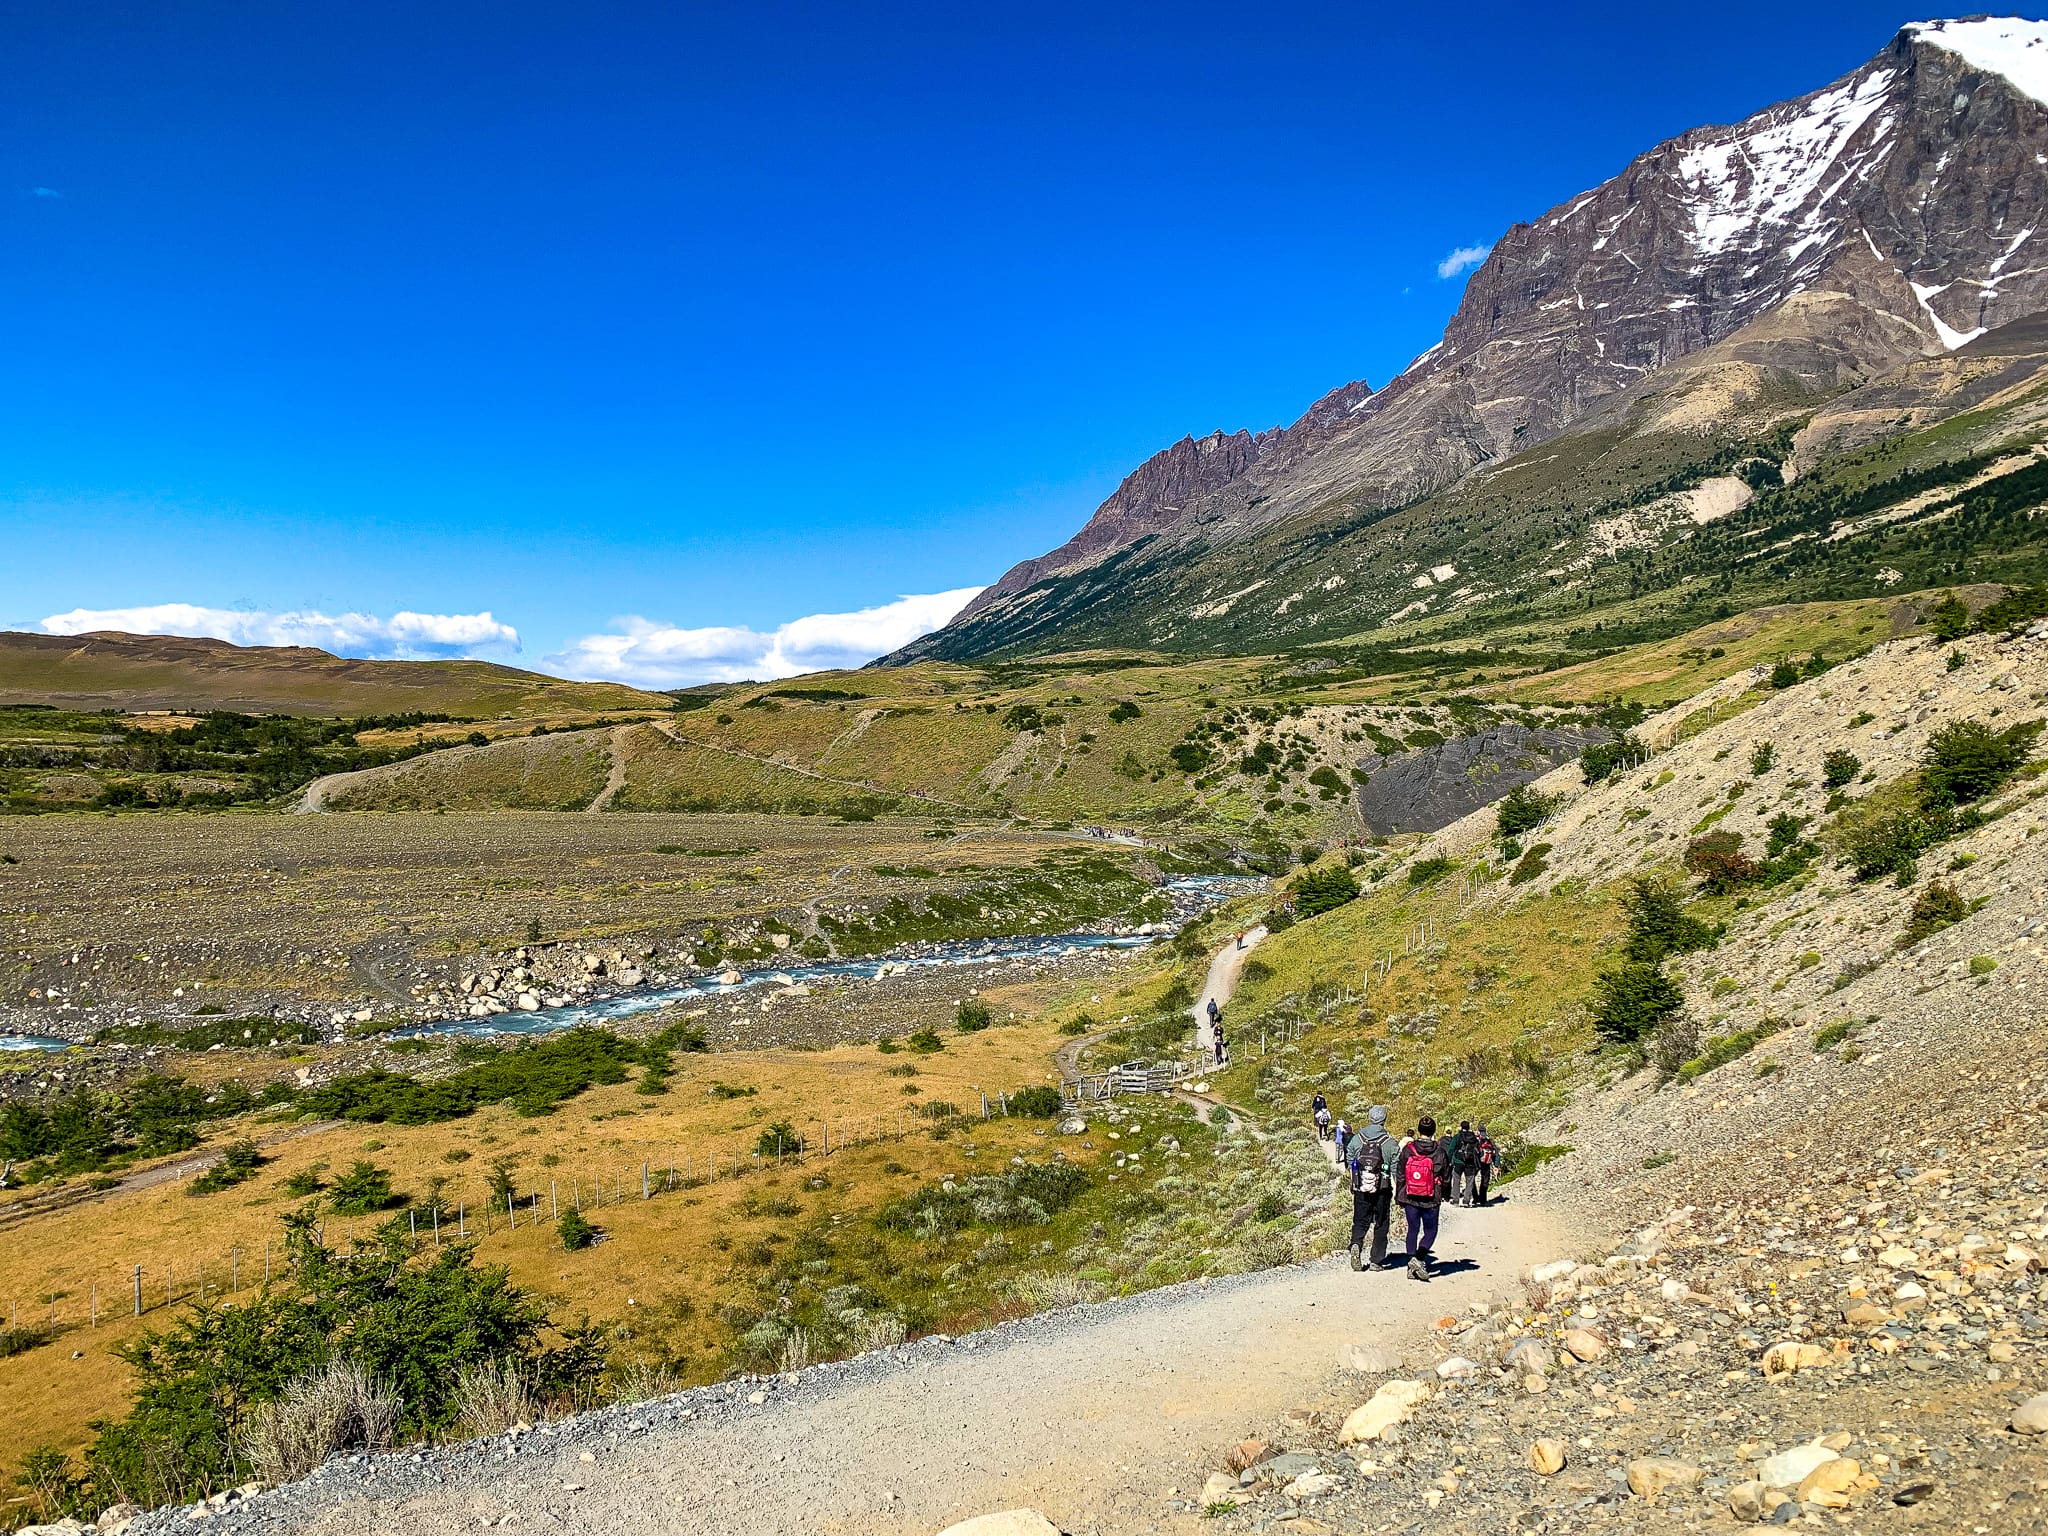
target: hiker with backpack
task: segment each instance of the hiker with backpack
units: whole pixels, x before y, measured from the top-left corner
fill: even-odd
[[[1426,1114],[1418,1120],[1416,1136],[1402,1147],[1394,1172],[1395,1197],[1404,1209],[1408,1250],[1407,1271],[1412,1280],[1427,1281],[1439,1224],[1439,1209],[1452,1177],[1448,1148],[1436,1138],[1436,1122]]]
[[[1342,1150],[1350,1172],[1353,1197],[1352,1226],[1349,1247],[1351,1269],[1356,1270],[1386,1268],[1393,1188],[1390,1167],[1396,1149],[1385,1127],[1386,1108],[1376,1105],[1369,1110],[1366,1123],[1355,1131]]]
[[[1462,1121],[1459,1129],[1450,1140],[1449,1155],[1452,1172],[1451,1195],[1452,1203],[1469,1207],[1475,1203],[1479,1168],[1478,1140],[1469,1121]]]
[[[1319,1140],[1330,1140],[1331,1117],[1325,1096],[1321,1091],[1317,1091],[1312,1098],[1312,1117]]]
[[[1488,1204],[1490,1186],[1498,1165],[1500,1155],[1498,1146],[1491,1137],[1486,1126],[1482,1124],[1478,1127],[1477,1134],[1480,1161],[1479,1165],[1477,1202],[1482,1208]]]

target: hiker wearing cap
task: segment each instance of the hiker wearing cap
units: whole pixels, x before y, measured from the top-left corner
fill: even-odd
[[[1397,1149],[1386,1131],[1386,1108],[1376,1105],[1369,1110],[1365,1124],[1356,1130],[1342,1151],[1350,1172],[1353,1195],[1353,1215],[1349,1251],[1352,1270],[1386,1268],[1393,1191],[1390,1167]]]

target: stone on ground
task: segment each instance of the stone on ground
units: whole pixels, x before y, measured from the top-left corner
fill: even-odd
[[[1542,1438],[1531,1444],[1527,1453],[1529,1467],[1540,1475],[1548,1477],[1562,1470],[1567,1463],[1568,1451],[1564,1441],[1556,1438]]]
[[[1673,1490],[1682,1491],[1697,1485],[1703,1475],[1700,1467],[1672,1457],[1652,1457],[1630,1461],[1626,1470],[1628,1485],[1633,1493],[1653,1503],[1662,1495]]]
[[[1340,1446],[1377,1440],[1388,1427],[1405,1422],[1411,1417],[1416,1407],[1429,1396],[1429,1388],[1424,1382],[1413,1380],[1398,1380],[1384,1383],[1367,1403],[1363,1404],[1346,1419],[1339,1433]]]

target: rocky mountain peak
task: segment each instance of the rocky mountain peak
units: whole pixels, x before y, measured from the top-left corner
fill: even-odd
[[[1147,462],[1065,547],[1015,568],[950,625],[900,654],[966,656],[1027,643],[1059,645],[1082,609],[1117,603],[1117,573],[1091,569],[1147,535],[1162,540],[1142,557],[1149,569],[1220,555],[1284,524],[1352,520],[1428,496],[1559,435],[1585,419],[1723,370],[1692,402],[1664,409],[1659,428],[1706,432],[1762,399],[1821,402],[1915,358],[1953,352],[1991,329],[2048,307],[2048,262],[2035,256],[2048,234],[2048,23],[1980,18],[1908,25],[1871,61],[1822,88],[1730,124],[1700,127],[1648,149],[1611,179],[1504,233],[1472,276],[1442,339],[1377,393],[1358,383],[1327,394],[1290,427],[1202,454],[1190,439]],[[1200,602],[1153,625],[1155,644],[1182,636]],[[1233,592],[1256,572],[1233,572],[1196,585]]]
[[[1000,598],[1025,589],[1045,577],[1072,568],[1175,524],[1197,496],[1234,480],[1257,462],[1275,434],[1218,431],[1199,438],[1188,436],[1146,460],[1123,480],[1068,543],[1040,557],[1022,562],[971,601],[957,618],[966,619]],[[1346,389],[1371,391],[1361,383]]]

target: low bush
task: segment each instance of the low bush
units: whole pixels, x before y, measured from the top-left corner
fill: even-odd
[[[978,998],[970,998],[961,1001],[957,1006],[955,1024],[959,1033],[975,1033],[989,1028],[993,1021],[993,1014],[987,1004]]]
[[[1524,784],[1513,787],[1496,805],[1496,834],[1502,840],[1517,838],[1539,826],[1553,814],[1556,808],[1556,799]]]
[[[1688,846],[1683,858],[1684,868],[1698,879],[1703,890],[1714,895],[1726,895],[1756,882],[1762,874],[1761,866],[1742,851],[1742,837],[1736,832],[1716,830],[1694,838]]]
[[[1592,1013],[1595,1029],[1605,1040],[1631,1045],[1654,1033],[1666,1019],[1683,1009],[1683,990],[1663,969],[1661,963],[1630,960],[1596,977]]]
[[[1055,1118],[1063,1111],[1063,1101],[1059,1090],[1051,1085],[1042,1084],[1028,1086],[1006,1095],[1010,1115],[1035,1118]]]
[[[948,1189],[941,1185],[930,1186],[885,1207],[876,1220],[886,1230],[900,1231],[928,1238],[950,1235],[973,1225],[1001,1228],[1042,1224],[1077,1199],[1088,1186],[1087,1172],[1072,1163],[1060,1161],[1014,1167],[1002,1174],[975,1177]]]
[[[908,1036],[905,1043],[910,1050],[920,1054],[931,1054],[944,1049],[944,1042],[934,1030],[927,1026],[922,1028]]]
[[[1922,804],[1931,809],[1968,805],[1990,796],[2012,779],[2026,761],[2032,745],[2043,729],[2043,720],[2018,723],[2000,732],[1977,720],[1957,720],[1931,734],[1924,753],[1920,779]]]
[[[1300,918],[1309,918],[1337,908],[1357,898],[1360,888],[1350,869],[1342,864],[1324,869],[1311,869],[1304,872],[1295,883],[1295,913]]]
[[[600,1230],[587,1220],[580,1211],[573,1207],[560,1215],[557,1225],[559,1239],[564,1251],[576,1251],[590,1247],[597,1239]]]
[[[194,1196],[205,1196],[234,1186],[252,1178],[264,1160],[255,1141],[243,1139],[228,1144],[217,1162],[186,1186],[186,1194]]]
[[[1537,843],[1523,853],[1508,877],[1512,886],[1531,882],[1548,870],[1546,855],[1553,850],[1550,843]]]
[[[359,1159],[345,1172],[335,1177],[329,1192],[330,1204],[336,1213],[349,1216],[369,1215],[403,1203],[407,1197],[392,1189],[390,1172],[370,1161]]]
[[[1456,861],[1448,857],[1440,856],[1418,861],[1408,867],[1407,882],[1410,887],[1419,888],[1430,884],[1456,868]]]
[[[1900,939],[1901,947],[1911,946],[1939,931],[1963,920],[1970,914],[1969,904],[1950,886],[1937,882],[1931,884],[1916,897]]]
[[[1715,1037],[1709,1040],[1701,1053],[1681,1066],[1676,1075],[1679,1082],[1689,1082],[1705,1073],[1742,1057],[1764,1040],[1776,1034],[1782,1027],[1782,1021],[1767,1017],[1753,1028]]]
[[[689,1044],[656,1044],[672,1035],[666,1030],[642,1047],[601,1029],[578,1028],[510,1048],[492,1050],[488,1058],[431,1081],[378,1070],[344,1077],[303,1094],[301,1104],[321,1117],[401,1124],[429,1124],[467,1116],[486,1104],[509,1103],[522,1115],[542,1115],[593,1086],[625,1082],[629,1064],[641,1061],[648,1050],[693,1049]]]
[[[401,1408],[395,1396],[378,1385],[358,1364],[333,1359],[320,1369],[290,1380],[279,1397],[256,1405],[249,1412],[242,1442],[243,1456],[259,1481],[274,1485],[304,1477],[319,1468],[332,1456],[346,1449],[382,1450],[390,1446]]]
[[[247,1480],[257,1411],[336,1362],[355,1368],[366,1386],[359,1408],[388,1396],[396,1401],[392,1437],[430,1434],[453,1423],[458,1413],[457,1384],[479,1366],[515,1367],[543,1399],[574,1408],[586,1404],[605,1363],[605,1346],[595,1329],[564,1328],[556,1346],[543,1346],[546,1313],[539,1300],[511,1285],[502,1267],[477,1268],[474,1243],[427,1244],[409,1239],[403,1222],[387,1222],[351,1253],[337,1252],[317,1240],[309,1211],[285,1218],[287,1270],[278,1281],[251,1294],[186,1307],[171,1324],[113,1346],[135,1375],[134,1402],[124,1417],[98,1420],[81,1470],[60,1457],[65,1512],[92,1514],[124,1499],[149,1506],[188,1501]],[[281,1456],[289,1440],[273,1422]]]
[[[1834,749],[1826,753],[1822,762],[1823,786],[1831,791],[1840,789],[1852,783],[1862,768],[1862,761],[1855,753],[1844,749]]]

